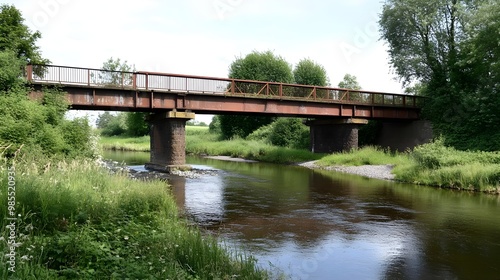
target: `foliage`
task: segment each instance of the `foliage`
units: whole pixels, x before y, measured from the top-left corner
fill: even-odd
[[[26,149],[53,156],[58,155],[65,155],[73,157],[80,156],[94,156],[94,151],[91,144],[91,134],[90,127],[86,119],[76,119],[71,121],[64,118],[67,106],[62,93],[56,89],[44,89],[44,97],[41,101],[30,100],[24,88],[9,89],[8,94],[0,95],[0,115],[2,115],[2,121],[0,124],[0,142],[11,145],[8,154],[22,146]]]
[[[327,75],[326,71],[322,65],[318,64],[313,61],[309,59],[302,59],[294,68],[293,72],[295,83],[305,85],[326,86],[329,84]]]
[[[131,136],[143,136],[149,134],[149,124],[147,123],[146,119],[149,114],[150,113],[136,112],[127,112],[126,115],[126,133]]]
[[[234,275],[238,275],[243,279],[269,279],[267,272],[257,269],[254,259],[231,253],[218,244],[216,239],[201,234],[197,228],[188,226],[178,215],[175,201],[165,183],[160,181],[132,181],[123,173],[113,175],[94,162],[85,160],[69,161],[48,161],[22,153],[8,165],[4,157],[0,158],[0,182],[6,183],[8,179],[8,166],[15,166],[17,218],[16,222],[17,246],[16,278],[23,279],[230,279]],[[1,207],[0,212],[2,236],[9,236],[7,207]],[[7,265],[0,266],[1,279],[8,279]],[[7,192],[0,192],[0,201],[7,203]],[[0,242],[0,250],[7,252],[6,242]],[[5,264],[8,256],[1,254],[0,261]]]
[[[319,160],[318,163],[320,166],[345,165],[351,166],[372,165],[383,165],[388,164],[392,165],[401,164],[405,164],[407,160],[406,156],[396,153],[391,153],[390,151],[371,146],[367,146],[360,149],[354,149],[350,151],[332,154],[324,157]]]
[[[500,153],[496,152],[482,152],[460,151],[453,148],[445,146],[445,140],[441,138],[431,143],[416,147],[411,155],[411,164],[399,166],[394,170],[398,180],[419,184],[433,185],[442,187],[481,191],[489,191],[500,192]]]
[[[361,86],[360,86],[356,76],[349,74],[345,74],[342,81],[339,82],[338,87],[340,88],[347,89],[360,90],[361,88]]]
[[[238,58],[229,66],[229,78],[276,82],[293,83],[293,77],[291,65],[283,58],[272,53],[271,51],[261,52],[255,51],[243,57]],[[273,121],[272,117],[239,116],[233,115],[221,115],[219,118],[222,137],[225,139],[230,139],[234,137],[239,137],[244,138],[261,126],[269,124]]]
[[[133,80],[132,72],[136,70],[134,65],[129,65],[127,61],[123,61],[119,58],[115,59],[112,57],[105,61],[100,69],[106,70],[100,72],[96,77],[92,77],[97,80],[93,82],[98,82],[114,86],[128,86],[132,85]]]
[[[221,134],[220,120],[220,116],[217,116],[217,115],[213,117],[211,123],[209,125],[209,131],[212,133],[217,134]]]
[[[229,78],[263,81],[289,83],[293,83],[293,77],[291,65],[283,58],[274,54],[270,51],[262,52],[254,51],[244,57],[237,58],[229,67]]]
[[[137,151],[150,152],[150,137],[148,136],[136,137],[132,137],[120,135],[121,136],[100,136],[99,143],[102,149],[107,150],[132,151]]]
[[[0,52],[4,52],[9,51],[14,53],[16,57],[20,60],[22,64],[48,64],[50,61],[46,59],[42,58],[39,48],[36,44],[37,40],[41,38],[41,33],[37,31],[33,32],[29,30],[28,26],[24,24],[24,19],[20,11],[11,5],[4,4],[0,6]]]
[[[271,117],[257,116],[228,115],[219,115],[220,127],[223,139],[231,139],[236,137],[244,138],[260,127],[264,126],[272,122],[275,119]]]
[[[99,114],[98,119],[97,117],[96,124],[97,128],[103,129],[104,128],[108,126],[111,121],[114,117],[109,111],[105,111],[104,113]]]
[[[500,53],[498,46],[500,38],[500,9],[497,1],[479,0],[480,1],[448,0],[433,1],[429,0],[391,0],[386,2],[380,21],[382,36],[389,44],[389,51],[391,62],[397,73],[405,83],[417,81],[419,87],[411,90],[427,97],[423,114],[433,122],[435,132],[444,135],[447,144],[463,150],[500,150],[499,132],[500,124],[500,114],[497,109],[500,105],[499,91],[500,79],[500,70],[498,64]]]
[[[245,139],[250,140],[261,141],[277,146],[299,149],[309,149],[310,140],[309,133],[309,128],[304,124],[302,119],[298,118],[278,118],[277,120],[254,131]]]
[[[0,51],[0,94],[5,92],[12,88],[16,87],[17,88],[22,86],[23,82],[19,77],[20,77],[22,73],[21,70],[24,63],[19,59],[16,56],[14,52],[10,50]]]
[[[108,118],[107,125],[102,128],[101,135],[106,136],[111,136],[124,135],[127,131],[126,116],[127,115],[123,113],[119,113],[116,115],[110,115]]]

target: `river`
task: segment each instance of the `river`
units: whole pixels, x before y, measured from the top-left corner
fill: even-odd
[[[231,162],[188,156],[187,162],[197,168],[218,170],[213,174],[204,175],[198,178],[176,178],[171,181],[178,205],[182,208],[201,225],[220,235],[226,244],[234,248],[242,248],[257,258],[262,267],[285,273],[289,279],[500,279],[500,196],[446,190],[365,178],[335,172],[315,171],[300,167],[258,163]],[[104,157],[140,166],[149,159],[149,153],[129,153],[107,152]]]

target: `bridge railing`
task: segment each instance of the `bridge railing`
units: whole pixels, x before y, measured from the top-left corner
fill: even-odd
[[[47,65],[27,65],[25,75],[28,81],[44,84],[55,84],[122,89],[130,90],[187,93],[225,95],[260,98],[290,99],[340,103],[347,104],[380,105],[404,107],[420,107],[423,101],[422,97],[407,95],[336,88],[258,81],[235,79],[148,72],[126,72],[97,69]]]

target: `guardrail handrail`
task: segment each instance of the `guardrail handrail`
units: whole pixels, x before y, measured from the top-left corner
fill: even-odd
[[[187,93],[218,94],[252,97],[264,97],[269,98],[309,100],[327,102],[345,102],[349,104],[401,106],[406,107],[419,107],[419,102],[424,98],[419,96],[340,88],[261,81],[178,74],[141,71],[116,71],[101,69],[53,65],[26,65],[25,77],[29,82],[44,83],[50,83],[99,87],[120,88],[133,90],[183,92]]]

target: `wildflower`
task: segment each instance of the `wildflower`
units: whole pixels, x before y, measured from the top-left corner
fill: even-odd
[[[124,236],[124,239],[127,240],[130,238],[128,236]]]

